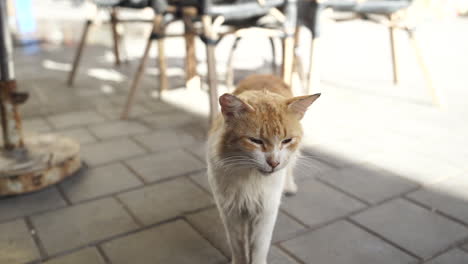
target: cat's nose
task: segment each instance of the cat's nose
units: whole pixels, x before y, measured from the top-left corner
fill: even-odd
[[[267,159],[267,163],[272,167],[273,170],[275,168],[280,164],[279,161],[277,161],[273,159]]]

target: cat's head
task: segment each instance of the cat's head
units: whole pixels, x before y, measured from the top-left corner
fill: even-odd
[[[303,133],[300,121],[308,108],[321,94],[295,97],[288,99],[267,91],[248,91],[237,96],[230,94],[224,94],[219,98],[225,126],[220,145],[220,153],[228,167],[245,168],[254,168],[264,174],[270,174],[286,167],[290,160],[297,153]]]

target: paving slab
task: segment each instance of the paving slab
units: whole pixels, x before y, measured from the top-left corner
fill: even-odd
[[[51,187],[40,191],[23,195],[0,199],[0,221],[8,220],[19,217],[27,216],[44,211],[51,210],[66,206],[66,203],[61,196],[55,187]]]
[[[336,170],[325,173],[319,176],[320,179],[328,183],[369,203],[374,204],[382,201],[402,194],[409,191],[417,186],[417,184],[401,177],[400,176],[367,164],[362,164],[360,165]]]
[[[1,224],[0,225],[0,263],[11,264],[20,264],[29,262],[40,258],[39,252],[35,245],[28,228],[26,224],[23,220],[18,220]]]
[[[196,123],[189,123],[183,126],[175,128],[177,129],[177,130],[185,132],[190,134],[196,138],[198,140],[204,145],[206,144],[207,136],[208,136],[208,132],[210,128],[208,119],[206,118]]]
[[[455,177],[449,179],[424,188],[408,195],[408,197],[431,208],[436,209],[468,224],[468,179],[463,176]]]
[[[136,224],[116,200],[109,198],[99,200],[85,203],[35,216],[31,218],[32,222],[35,227],[45,249],[51,255],[56,254],[63,251],[72,249],[123,233],[137,228]]]
[[[133,135],[147,133],[151,130],[139,122],[135,121],[124,121],[120,120],[118,121],[114,121],[93,125],[89,127],[90,131],[100,139],[108,139],[113,137],[117,137]]]
[[[401,148],[396,150],[389,149],[389,150],[369,156],[367,161],[372,164],[380,167],[415,182],[423,184],[427,184],[442,180],[443,179],[460,175],[463,171],[462,169],[440,159],[430,157],[419,154],[415,154],[414,150]]]
[[[37,133],[48,132],[52,130],[51,126],[49,125],[45,119],[41,118],[36,118],[32,119],[28,119],[22,120],[23,131],[26,133]]]
[[[396,199],[365,211],[351,218],[369,229],[424,259],[428,258],[442,251],[457,242],[468,237],[468,228],[407,201],[400,199]]]
[[[49,122],[56,128],[65,128],[74,126],[87,125],[103,122],[106,120],[101,115],[94,111],[83,111],[79,112],[74,112],[64,113],[53,115],[48,118]]]
[[[209,184],[206,171],[199,171],[201,172],[194,173],[189,176],[193,181],[194,181],[201,187],[205,190],[210,193],[212,193],[211,188]]]
[[[180,150],[175,150],[162,153],[158,153],[144,156],[126,161],[129,166],[148,182],[174,177],[203,169],[205,165],[186,151]]]
[[[330,172],[336,169],[319,160],[313,157],[307,156],[309,155],[305,153],[301,154],[296,163],[294,169],[294,175],[296,182],[312,179],[321,176]]]
[[[293,259],[289,256],[283,252],[278,247],[274,246],[273,245],[270,249],[270,251],[268,257],[268,263],[271,264],[298,264],[298,262]]]
[[[66,196],[73,202],[77,202],[94,198],[101,196],[107,195],[142,185],[141,181],[126,167],[120,163],[116,163],[95,168],[85,169],[75,176],[68,179],[61,184]]]
[[[401,264],[418,263],[416,259],[392,246],[388,244],[379,238],[370,234],[350,223],[343,221],[339,221],[332,224],[311,232],[310,232],[286,242],[282,243],[285,248],[300,259],[305,263],[322,263],[345,264]]]
[[[230,256],[230,251],[228,246],[224,228],[218,212],[217,208],[213,208],[187,216],[188,221],[206,238],[226,255]],[[301,225],[283,213],[281,211],[278,216],[272,240],[272,243],[279,241],[285,240],[292,237],[305,230],[305,228]]]
[[[158,131],[153,133],[143,135],[139,135],[134,137],[136,141],[145,146],[153,151],[157,152],[161,152],[173,149],[181,148],[186,146],[191,145],[197,142],[193,136],[187,133],[178,131]]]
[[[188,146],[184,148],[194,155],[199,159],[204,162],[205,162],[206,158],[206,143],[204,140]]]
[[[73,253],[69,254],[44,262],[44,264],[104,264],[106,263],[101,256],[96,248],[92,247],[94,248],[89,248],[83,249]]]
[[[77,128],[73,129],[68,129],[55,132],[60,135],[69,137],[77,141],[82,145],[94,143],[97,141],[95,136],[92,135],[87,129],[83,128]]]
[[[108,242],[103,245],[103,249],[113,264],[127,264],[131,263],[146,264],[192,264],[196,263],[211,264],[218,264],[225,263],[226,259],[219,251],[214,248],[185,222],[180,220],[159,226],[134,234]]]
[[[133,213],[136,217],[146,225],[149,225],[173,218],[198,209],[206,207],[213,204],[212,198],[202,190],[187,179],[181,178],[145,187],[144,188],[121,194],[118,197]]]
[[[441,255],[434,259],[425,263],[426,264],[464,264],[468,263],[468,253],[463,251],[459,249],[453,249],[446,253]]]
[[[347,215],[351,213],[364,208],[364,204],[313,179],[300,182],[298,193],[294,196],[283,199],[282,209],[291,215],[297,218],[302,222],[310,226],[316,226],[339,218]]]
[[[144,149],[129,139],[123,138],[119,138],[97,143],[95,144],[82,146],[81,153],[83,158],[89,165],[94,166],[115,161],[121,160],[146,153]]]
[[[116,120],[120,119],[122,113],[124,108],[124,104],[117,106],[107,107],[97,108],[97,111],[105,117],[110,120]],[[129,114],[129,118],[132,119],[137,118],[141,116],[147,115],[152,113],[149,110],[143,106],[138,104],[134,104]]]
[[[180,111],[180,109],[173,105],[160,100],[152,100],[148,102],[144,102],[144,106],[153,113],[160,114],[166,114],[173,113],[177,111]]]
[[[193,115],[187,112],[176,112],[178,111],[172,113],[152,115],[145,116],[141,118],[144,122],[153,127],[159,130],[162,129],[172,129],[190,124],[201,122],[199,117]]]

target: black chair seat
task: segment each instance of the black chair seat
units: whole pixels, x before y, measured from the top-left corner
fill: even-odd
[[[100,7],[118,7],[133,8],[138,9],[148,7],[150,4],[150,0],[94,0],[93,2]]]
[[[136,9],[140,9],[148,7],[152,7],[155,11],[157,13],[161,13],[165,11],[167,7],[167,1],[165,0],[94,0],[94,3],[100,7],[106,8],[115,7],[127,8]]]
[[[201,6],[201,10],[202,14],[212,16],[223,16],[226,22],[233,21],[237,21],[246,19],[257,18],[268,14],[270,9],[276,7],[280,7],[284,5],[286,1],[284,0],[268,0],[264,6],[260,5],[257,1],[251,1],[253,0],[245,1],[240,0],[235,1],[229,0],[222,1],[205,1],[204,5]],[[208,4],[207,2],[213,2]]]
[[[329,0],[319,4],[321,8],[331,8],[335,11],[342,12],[352,12],[364,14],[391,14],[397,11],[408,7],[412,2],[408,0],[372,0],[361,2],[354,0]]]
[[[384,0],[374,0],[372,1],[367,1],[356,5],[353,11],[357,13],[366,14],[375,14],[388,15],[396,12],[402,9],[409,7],[412,1],[402,0],[396,0],[392,1]]]

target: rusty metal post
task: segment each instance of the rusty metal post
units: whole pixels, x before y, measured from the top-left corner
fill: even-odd
[[[20,115],[18,109],[18,105],[23,103],[28,99],[28,94],[17,91],[13,68],[12,47],[10,34],[7,23],[6,8],[6,1],[0,0],[0,109],[3,140],[3,147],[0,152],[0,197],[25,193],[35,191],[56,183],[71,175],[81,167],[80,152],[79,144],[73,140],[55,135],[39,135],[23,138]]]
[[[7,8],[6,1],[0,1],[0,102],[1,120],[3,140],[3,147],[7,150],[11,150],[17,147],[23,147],[23,140],[21,130],[21,120],[17,108],[17,104],[22,103],[27,99],[27,94],[16,92],[16,84],[13,65],[11,37],[9,31],[6,13]]]

